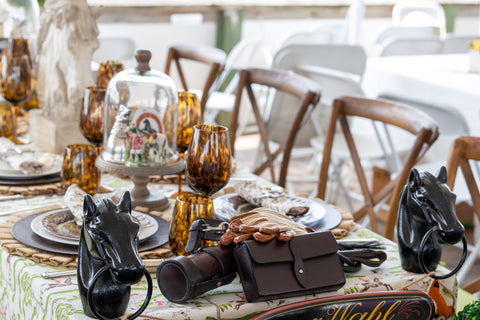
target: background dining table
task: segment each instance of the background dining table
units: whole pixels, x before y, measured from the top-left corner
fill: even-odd
[[[138,319],[246,319],[255,314],[292,303],[322,297],[369,292],[400,290],[419,290],[427,292],[432,288],[432,278],[407,272],[402,269],[396,244],[353,222],[352,228],[342,239],[377,239],[386,245],[387,260],[379,267],[363,267],[359,272],[347,274],[346,284],[338,291],[255,303],[247,303],[238,277],[230,284],[210,291],[190,301],[180,304],[169,302],[160,292],[155,275],[152,274],[154,286],[152,298],[147,308]],[[0,319],[90,319],[83,313],[76,276],[66,276],[47,280],[41,275],[45,272],[73,269],[63,266],[53,266],[38,262],[43,254],[37,254],[36,259],[28,256],[28,248],[24,249],[25,256],[9,253],[12,247],[6,248],[16,242],[4,238],[0,239]],[[0,216],[0,234],[8,233],[7,222],[19,214],[24,215],[38,210],[38,206],[64,205],[62,195],[41,195],[0,202],[0,214],[15,209],[25,209],[16,214]],[[132,287],[128,312],[134,312],[142,305],[147,289],[147,281],[143,280]],[[441,294],[447,305],[456,306],[457,286],[455,276],[441,281],[442,287]],[[103,173],[101,183],[116,190],[129,189],[132,185],[131,181]],[[268,186],[269,183],[243,170],[236,170],[228,186],[224,189],[223,194],[232,191],[232,185],[243,179],[256,179],[257,183]],[[170,181],[160,179],[155,183],[150,183],[148,187],[160,190],[169,196],[177,190],[178,186]],[[168,210],[154,213],[168,221],[171,216],[172,204]],[[439,266],[439,272],[447,271]],[[352,216],[347,213],[342,219]]]
[[[457,110],[463,117],[472,135],[480,135],[480,89],[480,73],[469,72],[470,55],[466,54],[437,54],[435,55],[419,55],[372,57],[368,59],[363,80],[363,84],[366,94],[373,97],[380,96],[390,96],[437,107]]]

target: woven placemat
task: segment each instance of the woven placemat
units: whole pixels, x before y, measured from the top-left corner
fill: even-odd
[[[1,224],[0,229],[0,246],[9,253],[12,254],[27,258],[33,261],[53,266],[60,266],[76,268],[77,266],[77,255],[65,255],[53,253],[30,247],[16,240],[11,233],[11,228],[14,223],[27,216],[50,209],[58,208],[58,206],[54,206],[50,208],[45,208],[11,217]],[[159,247],[152,250],[140,252],[140,257],[143,259],[154,259],[165,258],[173,256],[167,243]]]
[[[42,184],[36,185],[20,186],[16,186],[0,185],[0,194],[5,195],[10,195],[21,194],[27,196],[54,194],[57,194],[62,192],[61,182],[54,182],[56,183]]]

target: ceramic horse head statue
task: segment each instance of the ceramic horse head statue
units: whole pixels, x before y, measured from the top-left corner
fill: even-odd
[[[148,287],[147,297],[142,307],[133,315],[127,318],[132,320],[142,313],[150,300],[152,289],[152,283],[151,278],[138,253],[138,237],[139,225],[133,218],[131,214],[131,200],[130,193],[126,190],[117,205],[111,200],[107,198],[101,198],[95,203],[92,197],[87,194],[84,199],[83,225],[81,231],[79,244],[77,276],[79,289],[84,311],[89,316],[101,319],[110,319],[122,316],[125,312],[130,298],[130,286],[140,281],[143,275],[147,277]]]
[[[38,54],[37,63],[38,85],[37,89],[42,106],[43,113],[48,119],[64,121],[70,121],[77,120],[79,107],[86,87],[95,84],[90,66],[94,52],[98,49],[99,45],[98,35],[99,33],[96,20],[100,13],[100,9],[90,7],[86,0],[47,0],[43,6],[40,18],[41,24],[37,41]]]
[[[453,244],[463,240],[464,250],[462,258],[458,266],[448,274],[434,277],[439,278],[447,278],[459,270],[465,259],[467,249],[463,226],[456,217],[455,207],[456,195],[446,186],[447,178],[446,168],[442,166],[436,176],[426,171],[419,172],[416,168],[412,168],[407,183],[402,190],[398,207],[397,230],[397,237],[402,266],[406,270],[418,273],[427,273],[436,269],[441,257],[441,244]]]

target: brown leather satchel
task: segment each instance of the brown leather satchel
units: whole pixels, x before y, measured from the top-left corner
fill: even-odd
[[[275,239],[265,243],[249,240],[243,242],[235,248],[234,252],[237,268],[246,298],[248,302],[260,301],[337,290],[345,284],[345,275],[337,253],[338,249],[337,243],[331,232],[323,232],[311,233],[294,236],[290,241],[285,242]]]

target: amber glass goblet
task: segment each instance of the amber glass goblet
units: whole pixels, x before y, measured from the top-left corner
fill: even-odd
[[[16,111],[20,110],[20,104],[24,102],[32,93],[32,71],[29,55],[21,55],[17,56],[4,54],[2,57],[2,64],[0,88],[1,94],[5,99],[13,104]]]
[[[86,192],[93,195],[97,192],[100,181],[100,171],[96,166],[95,161],[96,163],[97,153],[95,147],[89,144],[70,144],[65,149],[61,173],[61,183],[64,193],[70,184],[76,184]]]
[[[35,68],[35,58],[31,50],[31,45],[29,40],[24,38],[8,38],[7,42],[7,46],[4,54],[8,56],[18,57],[24,55],[28,56],[31,68],[33,71]],[[20,105],[15,108],[17,116],[23,115],[21,108],[22,109],[28,111],[34,109],[38,109],[40,105],[36,89],[36,82],[34,74],[31,81],[32,83],[31,94]]]
[[[124,70],[124,66],[122,62],[118,61],[115,61],[110,60],[102,62],[101,61],[99,68],[97,72],[96,81],[96,85],[98,86],[102,86],[106,87],[111,79],[118,73]]]
[[[201,124],[201,110],[197,95],[190,92],[183,91],[178,93],[178,112],[177,135],[177,148],[180,158],[184,158],[185,152],[187,151],[191,138],[194,125]],[[178,194],[182,194],[182,171],[179,174],[179,181]]]
[[[12,104],[4,100],[0,100],[0,136],[5,137],[12,141],[12,142],[16,142],[16,130],[15,111]]]
[[[96,86],[90,86],[85,89],[81,112],[80,113],[80,129],[83,135],[90,143],[94,144],[97,150],[97,154],[100,155],[104,132],[104,104],[106,89],[106,87]]]
[[[231,173],[231,155],[228,128],[218,125],[204,125],[195,125],[192,136],[186,156],[186,181],[192,189],[207,197],[211,197],[215,193],[221,189],[228,183]]]
[[[190,228],[193,221],[198,218],[214,218],[215,216],[213,208],[213,204],[211,199],[198,194],[186,193],[177,196],[173,210],[169,233],[169,244],[172,251],[175,255],[185,255],[185,248],[189,238]],[[213,244],[211,241],[207,242],[206,241],[201,245],[209,245]]]

